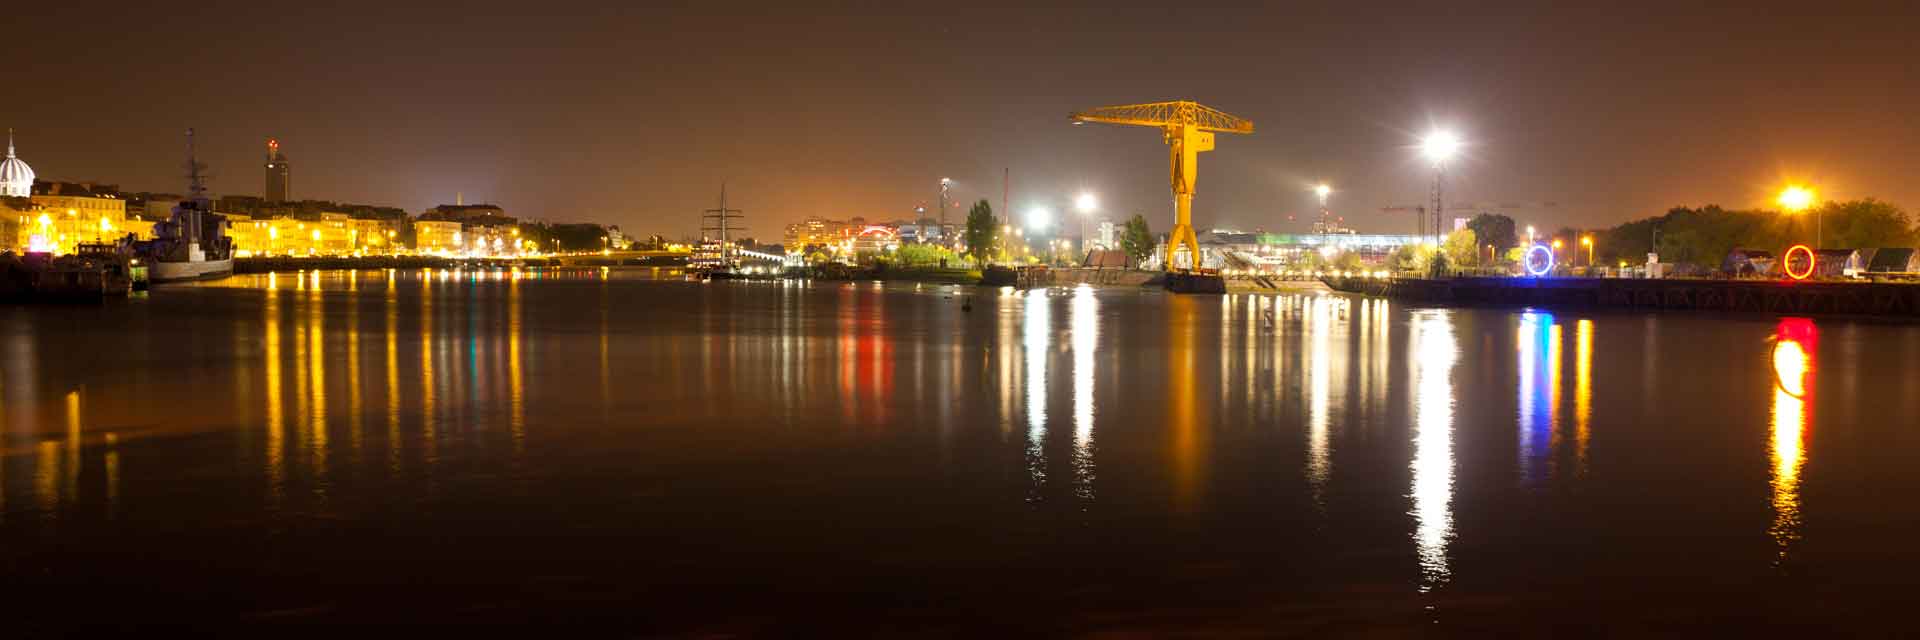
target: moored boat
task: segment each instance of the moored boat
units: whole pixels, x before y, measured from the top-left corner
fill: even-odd
[[[171,218],[155,225],[155,239],[139,244],[137,252],[148,270],[148,281],[155,283],[216,279],[231,275],[233,271],[233,240],[226,234],[227,224],[225,217],[214,212],[204,184],[203,166],[194,156],[193,129],[187,131],[188,145],[188,197],[173,209]]]
[[[132,289],[131,260],[123,254],[109,253],[85,253],[57,256],[40,252],[22,254],[0,253],[0,301],[19,302],[98,302],[110,297],[125,297]]]

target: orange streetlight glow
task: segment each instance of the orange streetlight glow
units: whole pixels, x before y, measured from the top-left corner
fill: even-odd
[[[1790,185],[1781,191],[1775,202],[1788,212],[1793,213],[1799,213],[1811,207],[1816,198],[1816,193],[1810,188],[1800,185]]]
[[[1801,185],[1789,185],[1780,192],[1776,199],[1776,203],[1780,205],[1787,213],[1794,214],[1801,213],[1812,207],[1817,198],[1815,191],[1809,187]],[[1822,245],[1823,237],[1823,216],[1816,215],[1816,240],[1813,246],[1818,247]]]

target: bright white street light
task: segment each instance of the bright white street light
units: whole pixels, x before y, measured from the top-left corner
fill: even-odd
[[[1440,165],[1445,163],[1456,155],[1462,145],[1461,140],[1453,132],[1442,130],[1437,130],[1430,133],[1421,141],[1420,148],[1422,155],[1435,164]]]
[[[1098,208],[1098,202],[1095,196],[1089,193],[1082,193],[1076,198],[1075,203],[1076,209],[1082,213],[1090,213]]]
[[[1026,216],[1027,227],[1036,230],[1045,228],[1051,224],[1051,212],[1047,209],[1043,207],[1038,207],[1029,210]]]

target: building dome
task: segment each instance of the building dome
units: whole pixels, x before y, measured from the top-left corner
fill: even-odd
[[[11,128],[10,128],[6,158],[0,161],[0,197],[27,197],[31,195],[31,189],[35,179],[35,174],[29,165],[16,157]]]

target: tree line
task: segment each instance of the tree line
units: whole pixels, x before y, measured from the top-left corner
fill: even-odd
[[[1913,247],[1920,242],[1920,232],[1907,212],[1890,203],[1870,198],[1843,202],[1828,202],[1797,214],[1762,210],[1730,210],[1714,205],[1697,208],[1676,207],[1659,216],[1635,220],[1595,233],[1596,252],[1601,263],[1645,264],[1648,252],[1657,252],[1662,262],[1690,264],[1710,268],[1718,265],[1734,248],[1749,248],[1780,254],[1794,244],[1814,245],[1818,228],[1822,249],[1860,249],[1894,247]]]

